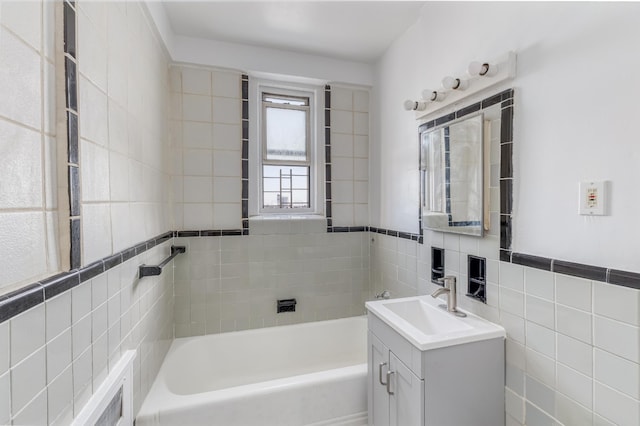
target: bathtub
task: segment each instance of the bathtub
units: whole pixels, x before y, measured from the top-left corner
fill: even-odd
[[[365,425],[367,421],[367,394],[366,390],[367,360],[367,322],[364,316],[204,336],[175,339],[141,408],[136,420],[136,426],[161,425],[261,426],[276,425]]]

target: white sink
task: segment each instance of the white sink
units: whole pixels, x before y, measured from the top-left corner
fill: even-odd
[[[443,301],[427,295],[414,297],[366,302],[367,310],[399,333],[420,350],[426,350],[501,337],[507,337],[504,328],[465,311],[466,317],[460,317],[439,307]]]

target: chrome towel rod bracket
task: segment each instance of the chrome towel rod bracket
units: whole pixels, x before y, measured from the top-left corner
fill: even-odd
[[[143,265],[145,264],[139,266],[139,279],[147,276],[156,276],[161,274],[163,267],[175,257],[179,254],[186,253],[186,246],[177,246],[171,245],[171,252],[170,256],[163,260],[163,262],[158,265]]]

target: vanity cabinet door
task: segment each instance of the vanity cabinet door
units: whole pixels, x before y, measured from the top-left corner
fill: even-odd
[[[369,332],[369,363],[368,386],[368,424],[371,426],[385,426],[389,425],[389,396],[386,385],[386,377],[389,370],[389,350],[373,333]]]
[[[424,380],[419,379],[414,373],[391,352],[390,355],[390,393],[390,422],[390,426],[424,426]]]

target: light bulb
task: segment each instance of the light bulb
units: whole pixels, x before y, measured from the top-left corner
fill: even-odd
[[[498,72],[498,68],[495,64],[485,63],[475,61],[470,63],[468,69],[468,73],[472,76],[485,76],[489,77],[494,75]]]
[[[422,91],[422,98],[427,101],[431,102],[442,101],[446,96],[446,94],[442,92],[435,91],[430,89],[426,89]]]
[[[452,76],[447,76],[442,80],[442,84],[445,89],[452,90],[463,90],[467,88],[468,86],[468,81],[466,80],[450,77]]]
[[[408,111],[422,111],[426,109],[426,104],[425,102],[409,100],[404,101],[404,109]]]

